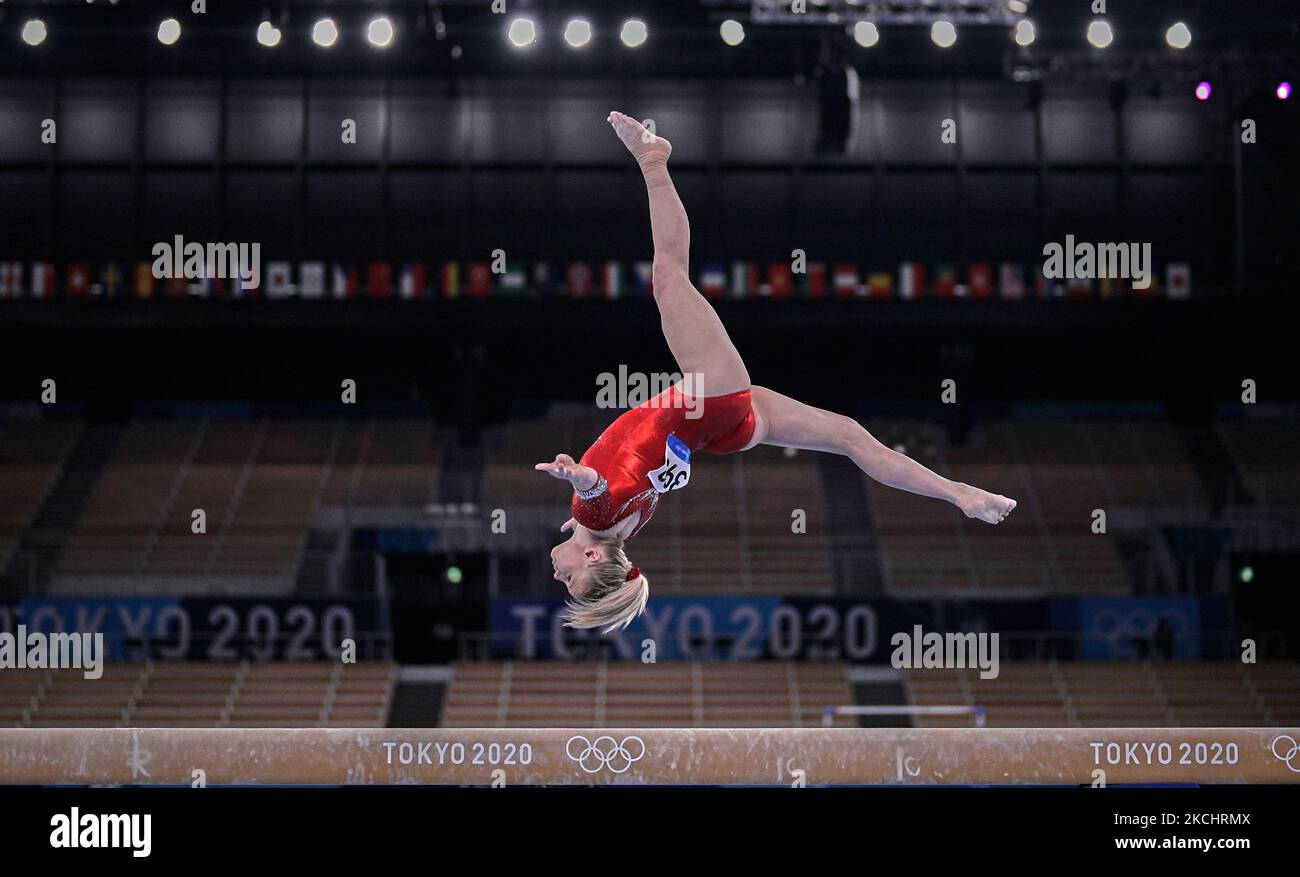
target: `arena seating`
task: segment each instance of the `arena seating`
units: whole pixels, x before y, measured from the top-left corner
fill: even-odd
[[[95,592],[108,579],[115,590],[148,592],[157,576],[169,576],[171,592],[212,592],[253,582],[265,592],[282,593],[292,582],[316,511],[323,506],[421,507],[439,498],[440,454],[427,420],[362,420],[138,421],[127,426],[54,573],[52,593]],[[878,437],[944,474],[1006,493],[1020,501],[1019,511],[1000,527],[973,527],[954,509],[866,481],[887,589],[898,596],[969,592],[985,595],[1123,593],[1130,587],[1112,537],[1091,532],[1093,508],[1135,510],[1154,521],[1168,507],[1196,514],[1207,508],[1206,494],[1176,434],[1165,423],[1129,421],[989,421],[975,428],[968,444],[952,446],[933,423],[892,420],[867,423]],[[656,559],[652,577],[658,593],[828,593],[832,583],[821,478],[815,455],[761,447],[741,456],[697,456],[689,493],[667,498],[633,549]],[[484,507],[523,509],[557,525],[568,517],[566,491],[532,469],[562,448],[579,454],[617,412],[512,421],[488,452],[479,500]],[[12,549],[53,471],[47,461],[6,482],[15,495],[0,526],[0,550]],[[1268,449],[1267,438],[1254,438],[1254,424],[1230,424],[1225,435]],[[42,443],[56,458],[75,436],[74,427],[45,424],[42,428],[65,430],[64,444]],[[207,534],[191,533],[193,509],[206,511]],[[1261,452],[1257,466],[1284,471],[1280,448],[1273,463]],[[807,532],[792,531],[794,509],[806,513]]]
[[[987,725],[995,727],[1285,726],[1300,718],[1300,667],[1284,663],[1249,665],[1232,662],[1144,663],[1092,662],[1025,662],[1001,664],[997,679],[981,680],[978,670],[915,670],[905,673],[909,698],[916,705],[979,705],[985,707]],[[968,718],[918,717],[915,724],[924,727],[971,724]]]
[[[844,665],[835,663],[660,663],[656,664],[487,662],[456,664],[440,724],[447,727],[818,727],[824,706],[852,702]]]
[[[73,423],[42,421],[17,421],[0,429],[0,572],[4,568],[58,476],[61,465],[81,431],[81,425]]]
[[[854,703],[846,665],[832,662],[678,663],[461,662],[454,666],[440,724],[446,727],[813,727],[821,725],[824,707]],[[397,666],[382,662],[348,665],[329,662],[152,662],[106,665],[102,678],[88,681],[79,670],[14,672],[0,675],[0,725],[24,727],[383,727],[397,679]],[[983,706],[989,727],[1070,727],[1293,726],[1300,721],[1300,667],[1292,663],[1006,662],[995,680],[982,680],[977,670],[912,670],[901,674],[907,702],[917,706]],[[909,721],[917,727],[970,726],[974,718],[918,716]],[[855,720],[840,716],[837,725],[850,726]]]
[[[577,460],[584,450],[614,417],[601,420],[585,417],[578,419],[568,417],[544,420],[513,420],[507,426],[501,443],[491,448],[485,467],[482,498],[483,506],[507,508],[520,505],[530,505],[550,510],[558,531],[559,524],[569,517],[569,492],[566,487],[533,469],[536,463],[553,460],[558,453],[568,453]]]
[[[79,670],[25,671],[0,674],[0,725],[29,727],[384,727],[396,677],[396,666],[388,663],[265,663],[153,662],[106,664],[102,678],[90,680]]]
[[[936,591],[998,593],[1124,593],[1129,586],[1112,538],[1091,532],[1094,509],[1140,508],[1150,515],[1170,507],[1195,514],[1208,512],[1208,498],[1177,435],[1165,423],[1121,421],[991,421],[973,430],[971,441],[960,447],[946,443],[938,426],[912,421],[879,421],[867,425],[886,444],[899,447],[942,474],[1014,497],[1019,503],[1016,513],[998,527],[970,527],[956,510],[935,511],[932,501],[885,488],[867,479],[889,587],[901,596]]]
[[[99,481],[71,543],[58,563],[52,589],[55,593],[88,590],[87,578],[113,578],[119,590],[127,577],[138,577],[138,590],[156,590],[155,576],[168,576],[168,592],[209,591],[222,581],[280,582],[282,587],[291,582],[316,510],[323,505],[423,505],[436,495],[439,454],[432,444],[428,421],[260,421],[139,421],[126,427],[114,456]],[[206,535],[191,532],[194,509],[206,512]]]
[[[1256,500],[1262,503],[1300,505],[1300,467],[1296,467],[1296,450],[1300,445],[1300,427],[1291,422],[1251,422],[1220,423],[1219,433],[1230,453],[1243,481]]]

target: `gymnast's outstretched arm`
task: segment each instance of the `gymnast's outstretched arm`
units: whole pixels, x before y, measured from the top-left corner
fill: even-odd
[[[963,483],[944,478],[916,461],[882,444],[852,418],[810,406],[760,386],[753,386],[752,391],[757,423],[754,443],[791,447],[841,454],[849,457],[864,472],[878,482],[897,489],[950,502],[970,517],[996,524],[1005,518],[1016,506],[1016,501]]]

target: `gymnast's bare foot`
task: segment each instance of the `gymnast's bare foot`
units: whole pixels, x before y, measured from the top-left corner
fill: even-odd
[[[655,135],[636,120],[614,110],[607,118],[622,141],[636,159],[643,170],[652,165],[665,165],[671,152],[671,144],[666,139]]]
[[[1018,504],[1015,500],[964,484],[959,487],[955,503],[968,517],[978,519],[994,525],[1003,521]]]

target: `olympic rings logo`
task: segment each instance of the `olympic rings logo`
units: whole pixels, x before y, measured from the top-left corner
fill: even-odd
[[[1272,741],[1271,750],[1274,756],[1286,764],[1287,768],[1293,772],[1300,773],[1300,768],[1293,764],[1293,761],[1300,752],[1300,746],[1295,739],[1288,735],[1280,735]],[[1289,749],[1284,753],[1278,751],[1278,743],[1285,740],[1289,745]]]
[[[639,736],[626,736],[621,742],[608,735],[599,736],[593,742],[583,735],[575,735],[567,741],[565,751],[569,758],[580,766],[586,773],[594,774],[606,768],[615,774],[622,774],[645,755],[646,746]],[[577,753],[573,744],[580,741]]]

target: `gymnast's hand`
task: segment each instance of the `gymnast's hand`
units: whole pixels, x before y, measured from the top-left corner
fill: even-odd
[[[577,464],[569,454],[558,454],[552,463],[539,463],[535,465],[535,470],[546,472],[556,478],[571,482],[577,489],[584,490],[590,489],[597,483],[599,476],[593,468]]]

